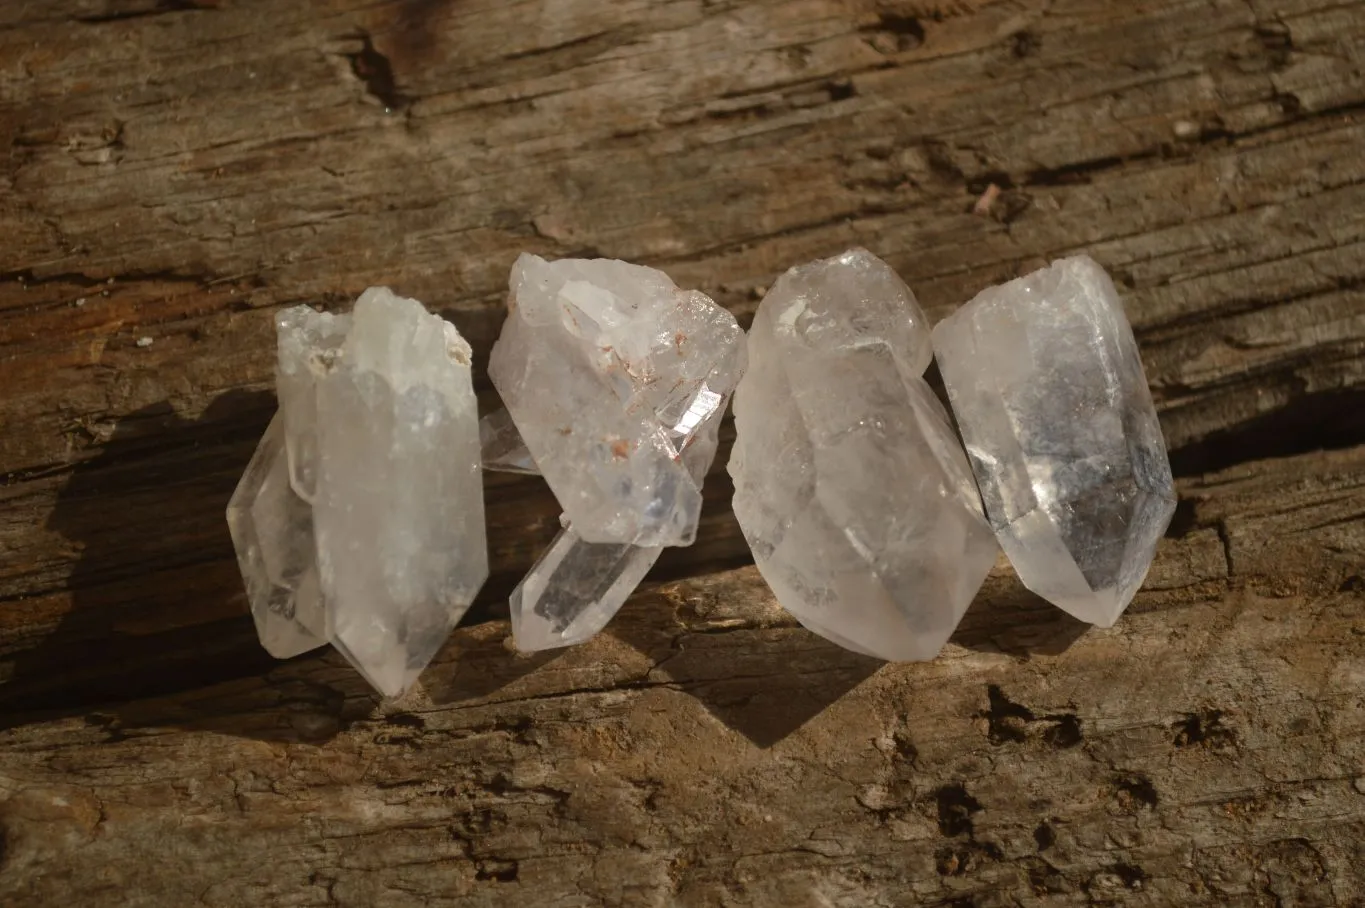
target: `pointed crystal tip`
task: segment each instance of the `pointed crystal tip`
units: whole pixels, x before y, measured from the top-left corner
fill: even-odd
[[[571,527],[560,532],[546,552],[517,587],[510,600],[512,627],[516,647],[525,653],[583,643],[602,629],[644,578],[661,554],[662,548],[643,548],[630,545],[588,543],[579,538]]]

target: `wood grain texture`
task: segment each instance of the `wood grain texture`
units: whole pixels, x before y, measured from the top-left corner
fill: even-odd
[[[53,0],[0,4],[0,485],[0,900],[19,905],[1049,905],[1349,905],[1365,903],[1365,6],[1360,0],[884,0],[305,0]],[[764,289],[786,266],[856,244],[887,258],[939,318],[983,287],[1080,250],[1108,266],[1125,294],[1181,483],[1182,503],[1146,589],[1115,630],[1086,630],[1025,593],[1002,562],[940,661],[889,667],[828,646],[785,619],[753,570],[729,509],[722,447],[697,546],[672,551],[603,637],[573,651],[526,659],[507,651],[504,597],[557,527],[553,497],[534,479],[488,479],[492,579],[479,604],[411,698],[383,705],[332,655],[274,664],[255,644],[221,512],[272,410],[273,309],[303,301],[337,308],[380,282],[443,310],[471,340],[481,365],[499,328],[507,270],[518,251],[638,259],[712,294],[747,322]],[[984,216],[972,209],[990,185],[999,193]]]

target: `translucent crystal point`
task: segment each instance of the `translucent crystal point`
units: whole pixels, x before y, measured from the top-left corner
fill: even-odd
[[[451,324],[381,287],[363,293],[350,316],[333,316],[301,306],[278,315],[281,410],[263,440],[229,507],[229,519],[263,643],[277,656],[321,640],[333,643],[382,694],[398,695],[413,683],[470,603],[488,574],[477,419],[467,345]],[[311,637],[288,636],[293,625]]]
[[[742,334],[733,316],[700,292],[680,290],[666,275],[654,269],[612,260],[546,260],[524,253],[513,267],[510,283],[509,314],[490,360],[490,375],[538,467],[579,536],[585,541],[654,547],[692,543],[702,502],[700,488],[681,463],[681,454],[701,426],[720,411],[743,370]]]
[[[648,573],[663,551],[662,547],[646,548],[625,544],[584,542],[571,528],[564,528],[514,591],[509,601],[513,637],[518,650],[529,652],[584,643],[604,627]]]
[[[509,317],[493,353],[490,374],[509,409],[482,420],[485,467],[545,475],[565,511],[563,530],[513,593],[510,602],[514,639],[519,650],[530,651],[581,643],[602,629],[648,572],[666,544],[690,544],[696,533],[703,479],[715,456],[719,422],[746,360],[742,334],[733,316],[700,293],[680,291],[662,272],[621,262],[568,260],[552,263],[524,254],[513,269]]]
[[[311,509],[290,487],[282,417],[278,413],[271,421],[229,503],[227,517],[257,632],[264,648],[278,658],[288,658],[326,644],[327,631],[318,587],[313,541]]]
[[[1084,621],[1111,626],[1140,587],[1175,508],[1174,485],[1160,426],[1130,325],[1112,281],[1094,260],[1080,255],[982,293],[936,327],[933,338],[941,370],[993,528],[1022,581],[1035,592]]]
[[[921,376],[931,357],[927,322],[911,292],[888,265],[864,250],[858,250],[791,269],[774,284],[760,306],[749,336],[749,368],[735,395],[737,440],[729,466],[736,488],[734,509],[759,568],[781,604],[806,627],[847,648],[889,660],[931,659],[949,638],[993,564],[997,546],[984,517],[969,467],[946,415]]]
[[[339,356],[317,381],[317,482],[313,510],[321,587],[331,620],[332,642],[387,695],[405,690],[435,654],[488,575],[475,395],[471,379],[469,348],[453,326],[417,303],[377,287],[366,292],[357,303]]]

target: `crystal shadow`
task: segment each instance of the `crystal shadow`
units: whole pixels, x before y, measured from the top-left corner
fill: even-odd
[[[273,406],[273,396],[265,392],[232,391],[216,399],[197,420],[184,419],[167,403],[145,407],[120,419],[96,457],[76,464],[61,490],[45,528],[61,535],[78,555],[63,586],[71,601],[57,628],[33,648],[17,654],[9,682],[0,688],[0,727],[18,724],[20,712],[86,713],[98,705],[156,696],[268,670],[274,661],[255,643],[250,621],[243,621],[241,585],[234,577],[231,544],[220,514]]]
[[[650,674],[692,696],[717,719],[762,749],[769,749],[806,724],[882,667],[883,661],[845,650],[796,625],[727,627],[710,625],[687,605],[678,603],[670,585],[645,587],[626,604],[605,632],[646,655],[656,665]]]
[[[948,642],[979,652],[1001,653],[1022,658],[1060,655],[1084,635],[1092,626],[1061,610],[1027,589],[1011,569],[1002,570],[998,567],[991,572]]]
[[[119,421],[97,456],[75,466],[59,493],[45,528],[61,535],[79,553],[62,588],[71,598],[59,625],[32,648],[15,655],[10,680],[0,686],[0,729],[49,718],[81,716],[115,738],[149,727],[207,730],[258,740],[322,742],[373,713],[380,700],[342,659],[314,653],[280,663],[269,655],[256,638],[222,511],[276,406],[271,392],[230,391],[219,397],[196,419],[184,419],[167,403],[142,408]],[[507,659],[512,668],[473,679],[460,674],[462,696],[483,696],[536,665]],[[525,568],[525,554],[509,552],[494,588],[479,597],[478,610],[495,613],[496,589],[507,590]],[[444,649],[437,660],[449,663],[452,650]]]

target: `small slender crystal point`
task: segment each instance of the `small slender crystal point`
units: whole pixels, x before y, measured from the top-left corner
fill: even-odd
[[[584,542],[568,525],[567,517],[560,517],[565,526],[519,584],[509,600],[512,631],[516,647],[525,653],[583,643],[601,630],[639,584],[662,553],[662,548],[642,548],[628,544]],[[505,408],[485,416],[480,422],[484,469],[535,475],[538,471]],[[691,450],[701,452],[705,446],[695,444]],[[704,456],[707,468],[714,451]]]
[[[857,249],[789,270],[765,295],[749,335],[750,366],[735,395],[737,439],[729,467],[736,486],[734,509],[759,569],[782,605],[806,627],[849,649],[889,660],[932,659],[949,638],[993,564],[997,546],[986,523],[968,464],[944,411],[921,376],[931,357],[927,322],[911,292],[889,266],[864,250]]]
[[[515,590],[509,602],[514,643],[519,651],[530,652],[578,644],[588,640],[603,628],[644,578],[662,553],[662,548],[643,548],[626,544],[600,544],[583,542],[570,527],[562,530]]]
[[[701,501],[700,484],[689,477],[679,458],[701,426],[721,411],[743,369],[743,336],[733,316],[699,291],[682,291],[661,271],[618,261],[569,259],[552,262],[524,253],[512,268],[508,317],[491,355],[489,373],[529,451],[579,536],[587,542],[632,544],[648,547],[691,544],[695,536]]]
[[[321,641],[331,642],[381,694],[393,696],[405,691],[438,650],[488,575],[476,405],[470,373],[470,350],[455,328],[413,300],[398,297],[386,288],[370,288],[360,298],[350,316],[335,316],[299,306],[278,316],[280,412],[268,430],[229,507],[229,520],[263,644],[278,656]]]
[[[1115,287],[1103,269],[1087,256],[1076,256],[982,293],[934,328],[933,339],[941,370],[994,531],[1025,586],[1078,618],[1102,626],[1112,626],[1141,585],[1176,506],[1174,485],[1161,429],[1134,338]]]
[[[277,413],[263,436],[228,505],[227,518],[258,636],[265,649],[277,658],[289,658],[326,644],[327,634],[318,586],[313,543],[311,509],[290,487],[282,417]]]

